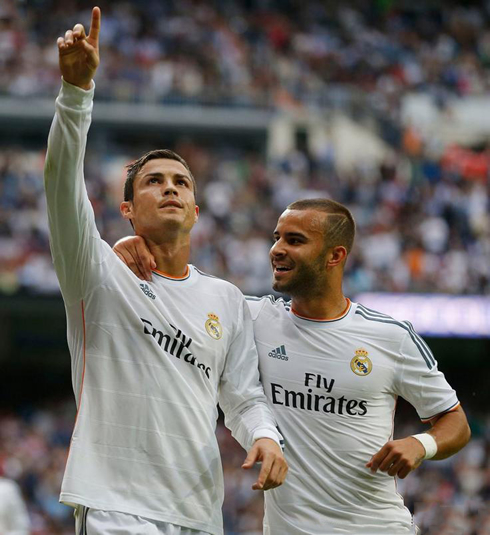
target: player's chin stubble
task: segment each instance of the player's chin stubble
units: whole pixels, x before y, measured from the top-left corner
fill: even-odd
[[[312,266],[302,266],[290,280],[286,282],[281,282],[273,279],[273,289],[278,292],[285,294],[291,297],[303,297],[303,298],[316,293],[317,279],[318,275]]]

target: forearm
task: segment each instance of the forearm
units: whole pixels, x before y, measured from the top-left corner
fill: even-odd
[[[233,397],[221,396],[220,404],[225,414],[225,424],[231,431],[235,439],[241,444],[244,449],[248,451],[255,441],[260,438],[270,438],[276,442],[282,447],[284,441],[277,428],[275,420],[262,392],[258,391],[250,394],[244,402],[239,405],[233,403]]]
[[[68,192],[75,189],[76,179],[80,178],[83,182],[83,160],[85,151],[87,134],[91,123],[92,102],[94,89],[87,91],[82,90],[64,81],[56,102],[56,113],[49,133],[48,144],[44,173],[46,190],[48,194],[55,188],[64,187]]]
[[[91,241],[93,237],[98,237],[92,208],[88,199],[83,176],[83,164],[88,130],[90,125],[92,105],[93,90],[89,92],[81,90],[64,82],[56,103],[56,114],[50,130],[44,175],[50,233],[50,243],[55,267],[65,299],[69,302],[80,299],[82,290],[82,278],[75,279],[75,271],[80,271],[93,256]]]
[[[445,459],[453,455],[462,449],[470,440],[471,433],[463,408],[459,407],[456,410],[446,413],[435,419],[432,423],[432,428],[426,432],[436,440],[437,446],[437,454],[431,459],[436,460]]]

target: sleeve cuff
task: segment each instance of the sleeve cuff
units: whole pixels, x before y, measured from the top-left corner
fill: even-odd
[[[93,101],[95,86],[94,80],[92,82],[92,86],[90,90],[85,90],[69,83],[62,79],[62,85],[58,99],[58,101],[61,105],[72,109],[81,111],[86,110],[91,107]]]
[[[253,442],[259,439],[264,438],[268,438],[274,440],[280,447],[283,452],[284,450],[284,440],[281,434],[277,431],[275,431],[269,428],[260,428],[255,431],[253,435]]]

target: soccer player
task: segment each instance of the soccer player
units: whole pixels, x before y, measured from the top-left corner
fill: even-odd
[[[189,264],[190,232],[199,215],[195,200],[195,181],[185,161],[170,151],[155,151],[142,157],[129,167],[121,213],[152,248],[156,267],[154,284],[142,284],[99,236],[83,179],[83,162],[94,91],[93,78],[99,62],[98,41],[101,16],[99,8],[94,8],[88,37],[80,23],[58,40],[59,60],[63,80],[48,141],[45,176],[52,253],[65,304],[74,388],[78,411],[61,492],[61,501],[76,507],[76,533],[222,534],[223,481],[219,451],[215,432],[218,400],[225,414],[225,422],[248,453],[243,468],[250,468],[256,461],[263,464],[253,488],[267,490],[282,484],[287,468],[280,446],[281,439],[259,380],[258,365],[249,310],[240,290],[227,282],[205,275]]]
[[[404,478],[426,459],[445,459],[458,451],[469,441],[470,433],[466,418],[454,391],[443,377],[428,346],[416,333],[410,323],[400,321],[351,301],[341,292],[344,267],[354,240],[355,223],[347,207],[331,200],[315,199],[293,202],[279,218],[270,253],[274,290],[293,297],[290,302],[271,297],[249,298],[248,302],[252,313],[262,381],[269,401],[286,441],[285,455],[289,465],[288,481],[265,495],[264,533],[272,535],[403,535],[417,533],[411,515],[396,490],[395,476]],[[422,421],[432,425],[428,432],[393,441],[393,419],[398,395],[415,407]],[[140,237],[122,240],[117,247],[123,259],[139,253],[145,270],[149,256]]]
[[[28,535],[30,532],[30,523],[28,513],[19,487],[14,481],[0,476],[0,534],[5,535]]]

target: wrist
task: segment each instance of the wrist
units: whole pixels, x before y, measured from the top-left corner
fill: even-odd
[[[92,90],[95,85],[94,81],[92,80],[85,84],[86,83],[75,83],[74,81],[70,81],[66,79],[66,78],[62,76],[63,83],[76,88],[81,89],[85,91],[89,91]]]
[[[253,435],[252,441],[255,442],[258,440],[265,438],[270,439],[277,443],[282,451],[284,448],[283,446],[284,442],[283,437],[277,431],[267,428],[263,428],[255,431]]]
[[[434,457],[437,453],[438,449],[437,443],[434,437],[428,433],[422,433],[420,434],[412,435],[412,437],[419,441],[423,445],[425,452],[424,460],[430,459]]]

